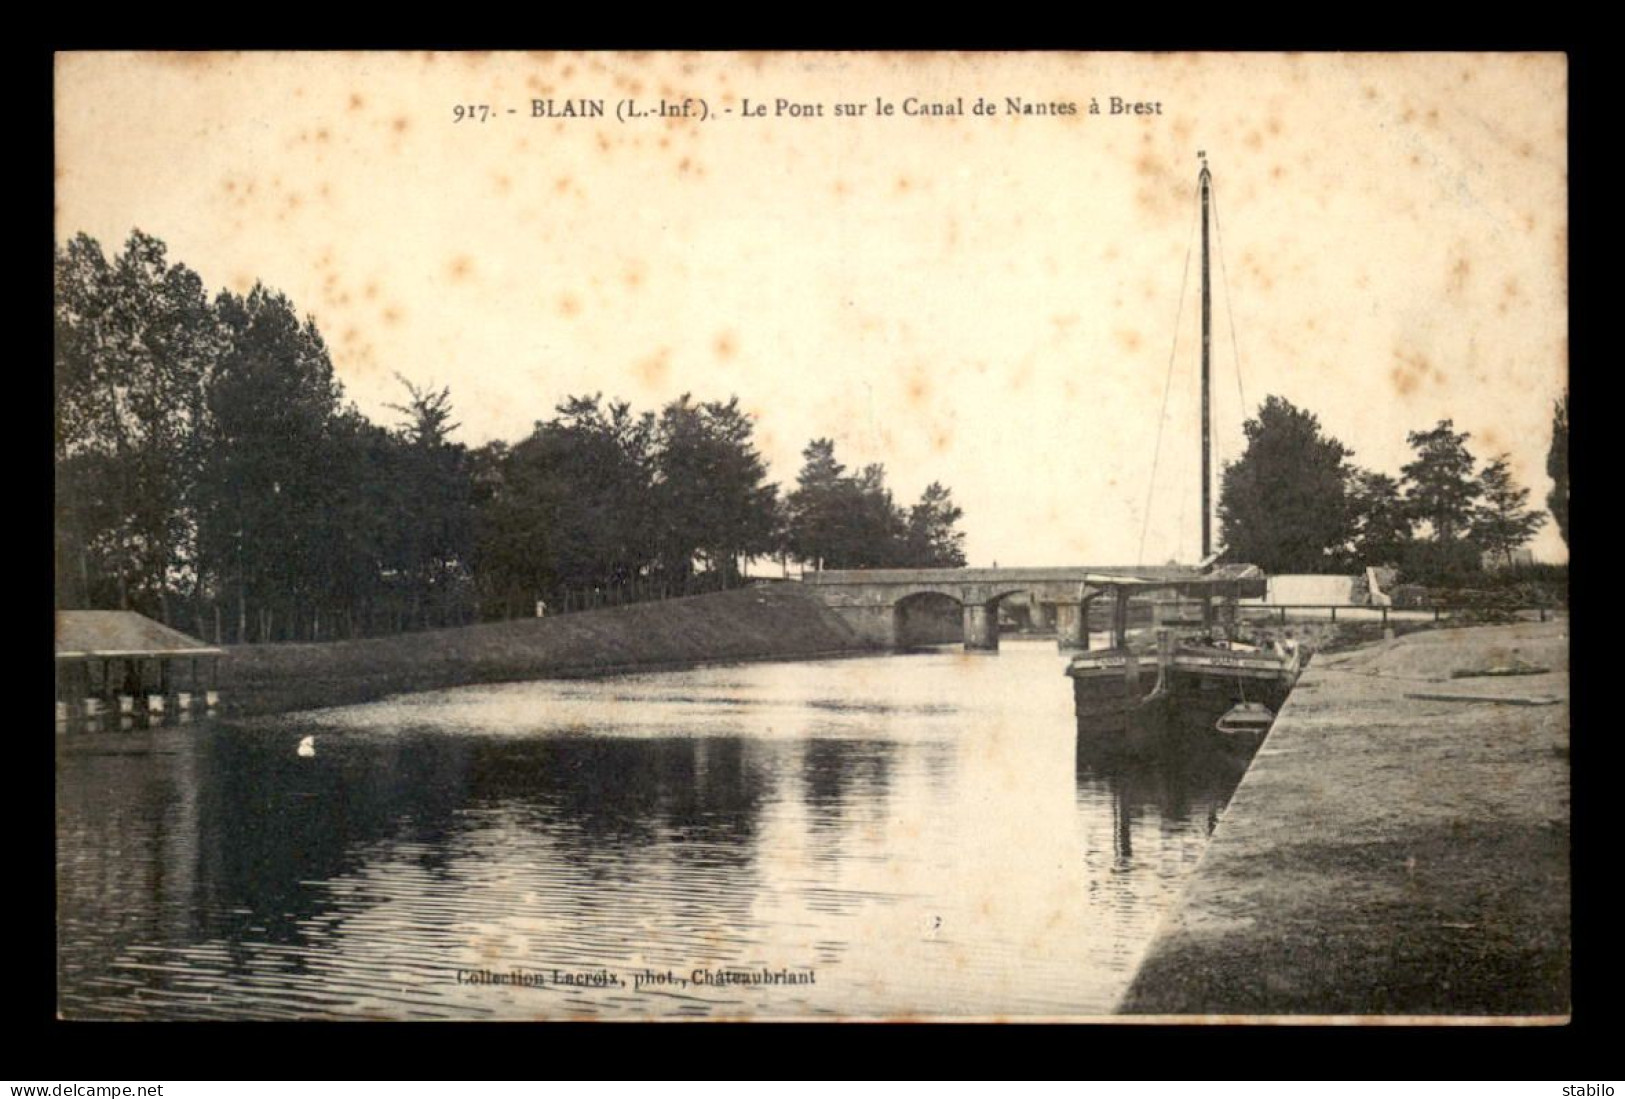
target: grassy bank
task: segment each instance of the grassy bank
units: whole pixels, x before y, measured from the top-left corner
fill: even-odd
[[[240,715],[273,713],[368,701],[392,694],[472,684],[547,678],[568,678],[702,663],[802,657],[860,651],[865,647],[844,623],[794,584],[772,584],[740,590],[590,612],[369,639],[316,644],[251,645],[232,648],[221,667],[221,686],[226,712]]]

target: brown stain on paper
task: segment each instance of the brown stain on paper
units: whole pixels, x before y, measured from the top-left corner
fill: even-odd
[[[662,347],[652,354],[636,363],[635,369],[638,380],[643,387],[657,394],[666,394],[671,371],[670,364],[671,349]]]
[[[903,396],[910,407],[918,411],[926,404],[932,393],[932,380],[927,370],[923,366],[915,365],[909,369],[904,379]]]
[[[1394,392],[1402,398],[1412,396],[1425,382],[1437,386],[1443,384],[1446,376],[1420,352],[1395,351],[1395,364],[1389,371],[1389,381]]]

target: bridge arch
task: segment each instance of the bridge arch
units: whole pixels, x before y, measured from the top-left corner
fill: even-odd
[[[1031,626],[1044,630],[1054,629],[1058,645],[1063,650],[1087,648],[1087,624],[1088,602],[1096,592],[1081,583],[1069,581],[1012,582],[1002,584],[973,586],[967,590],[964,636],[966,648],[996,651],[999,646],[1001,611],[1008,617],[1026,620]]]
[[[960,603],[966,602],[966,585],[933,583],[934,584],[914,584],[897,586],[888,593],[891,600],[897,602],[921,595],[939,595]]]
[[[1042,607],[1044,585],[1034,584],[984,585],[969,586],[965,592],[963,623],[963,641],[967,650],[997,651],[1000,643],[1000,608],[1008,603],[1012,610],[1017,599],[1024,605],[1021,612],[1030,622],[1034,616],[1034,609]]]
[[[963,601],[959,594],[939,589],[923,589],[898,598],[892,607],[894,645],[899,648],[959,642],[963,637]]]
[[[997,650],[999,643],[999,619],[1001,606],[1014,599],[1026,601],[1024,612],[1030,620],[1041,617],[1045,596],[1056,598],[1044,585],[1013,583],[994,587],[983,584],[941,585],[916,585],[892,592],[891,644],[904,649],[916,645],[961,642],[969,649]],[[1059,594],[1063,600],[1073,593],[1069,589]],[[1049,624],[1045,618],[1038,625]]]
[[[988,602],[997,620],[1002,621],[1006,616],[1030,629],[1045,630],[1052,626],[1056,596],[1039,585],[1030,585],[1001,591],[992,595]]]

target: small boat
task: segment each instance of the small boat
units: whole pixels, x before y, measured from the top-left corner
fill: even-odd
[[[1260,702],[1243,702],[1231,708],[1216,721],[1214,727],[1216,731],[1227,736],[1253,737],[1267,733],[1275,718],[1275,713]]]

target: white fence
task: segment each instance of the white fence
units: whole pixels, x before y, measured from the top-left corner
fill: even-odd
[[[1318,575],[1304,574],[1269,576],[1266,596],[1260,600],[1243,600],[1241,605],[1292,605],[1339,606],[1362,605],[1366,603],[1366,582],[1362,576],[1348,575]]]

